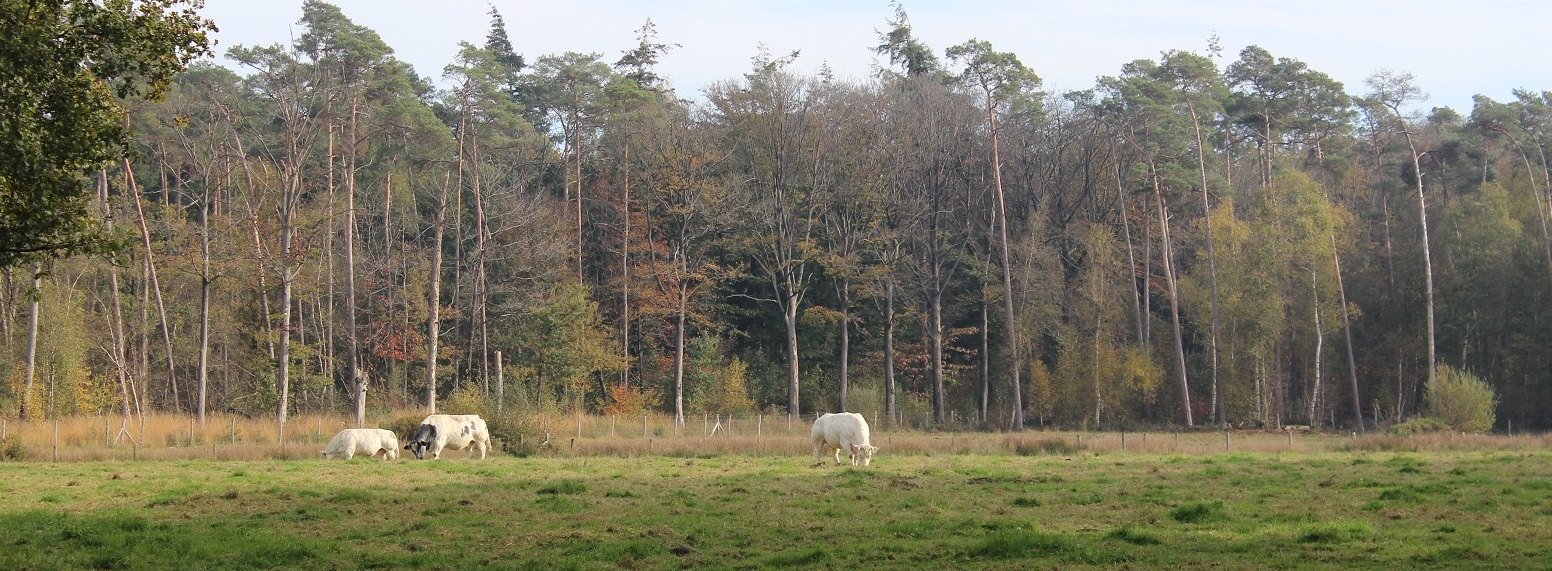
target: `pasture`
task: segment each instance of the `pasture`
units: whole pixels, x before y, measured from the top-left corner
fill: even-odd
[[[873,442],[884,448],[870,468],[813,467],[805,436],[772,434],[755,437],[596,438],[562,444],[525,459],[501,455],[470,462],[457,451],[436,462],[316,459],[318,444],[293,444],[286,453],[234,454],[240,459],[91,459],[55,462],[35,449],[30,461],[0,463],[0,553],[7,569],[362,569],[981,568],[985,569],[1548,568],[1552,561],[1544,546],[1552,536],[1552,457],[1546,437],[1397,438],[1235,433],[1226,452],[1222,433],[1128,435],[1124,450],[1118,434],[955,434],[878,431]]]

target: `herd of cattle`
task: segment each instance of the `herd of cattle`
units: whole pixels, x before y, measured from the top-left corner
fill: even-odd
[[[402,448],[412,452],[417,459],[439,459],[443,449],[461,450],[468,449],[467,456],[472,458],[476,451],[483,460],[490,445],[490,434],[485,421],[477,415],[456,415],[434,414],[424,418]],[[856,413],[841,412],[822,415],[814,423],[811,432],[816,465],[822,463],[822,456],[833,451],[835,462],[839,466],[842,450],[848,454],[852,466],[868,466],[879,449],[871,444],[869,428],[863,416]],[[321,453],[322,458],[339,457],[348,461],[356,455],[379,457],[383,460],[398,459],[399,442],[396,433],[383,429],[345,429],[335,435]]]

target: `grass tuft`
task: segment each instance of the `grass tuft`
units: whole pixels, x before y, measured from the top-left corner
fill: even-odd
[[[1129,526],[1123,526],[1113,530],[1106,535],[1107,538],[1120,540],[1135,545],[1158,545],[1163,542],[1154,534],[1143,531],[1139,531]]]
[[[1346,542],[1365,538],[1373,534],[1373,529],[1368,523],[1359,521],[1335,521],[1318,524],[1304,530],[1296,540],[1301,543],[1315,543],[1326,544]]]
[[[587,486],[581,482],[570,480],[562,480],[540,488],[536,493],[543,495],[547,494],[550,495],[565,494],[569,495],[581,493],[587,491]]]
[[[1058,553],[1067,547],[1066,542],[1060,537],[1053,534],[1011,530],[1000,530],[989,534],[968,553],[973,557],[984,558],[1018,558],[1036,555],[1049,555]]]
[[[1183,523],[1205,523],[1223,521],[1227,520],[1228,516],[1223,502],[1218,501],[1212,502],[1202,502],[1185,504],[1177,507],[1170,512],[1170,517],[1176,521]]]
[[[830,558],[829,552],[821,549],[812,549],[810,550],[779,554],[766,558],[763,563],[767,566],[774,567],[814,567]]]

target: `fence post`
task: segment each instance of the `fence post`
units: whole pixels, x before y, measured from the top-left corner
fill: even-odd
[[[610,434],[613,438],[616,434],[616,427],[617,415],[611,415],[611,430]]]
[[[191,449],[194,444],[194,418],[190,416],[189,423],[189,430],[188,445]]]
[[[579,439],[582,435],[582,428],[583,416],[581,412],[578,412],[577,417],[577,436]]]
[[[235,445],[235,423],[236,419],[234,415],[231,419],[231,442]]]
[[[648,437],[648,415],[644,413],[643,416],[643,438]]]
[[[1123,451],[1125,450],[1125,446],[1126,434],[1123,429],[1120,433],[1120,450]]]
[[[1229,452],[1230,448],[1230,436],[1228,431],[1224,431],[1224,450]]]
[[[763,436],[763,411],[757,415],[757,439]]]
[[[53,431],[53,448],[52,450],[53,462],[58,463],[58,431],[59,423],[56,417],[54,422]]]

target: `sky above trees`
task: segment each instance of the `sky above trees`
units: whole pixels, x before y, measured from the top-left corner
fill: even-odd
[[[1321,0],[1294,3],[1215,0],[1172,2],[1133,0],[1063,3],[1003,1],[970,3],[935,0],[904,1],[917,37],[939,50],[975,37],[1015,54],[1044,79],[1047,91],[1088,89],[1098,76],[1114,74],[1121,64],[1171,49],[1203,52],[1215,32],[1230,60],[1246,45],[1258,45],[1275,54],[1296,57],[1351,87],[1381,67],[1412,72],[1429,98],[1421,107],[1449,106],[1463,112],[1471,109],[1471,96],[1480,93],[1502,101],[1531,78],[1552,77],[1552,63],[1538,48],[1544,23],[1552,20],[1552,3],[1520,0],[1484,0],[1468,4],[1441,0],[1360,2]],[[705,85],[742,74],[763,41],[776,55],[801,50],[794,70],[813,73],[826,64],[840,77],[866,77],[877,59],[871,48],[892,12],[887,0],[796,1],[790,2],[625,0],[434,2],[420,0],[342,0],[336,3],[355,22],[377,31],[403,61],[413,64],[420,75],[437,79],[456,53],[459,41],[479,42],[488,27],[491,4],[506,17],[516,51],[530,57],[571,51],[600,53],[610,62],[635,44],[635,32],[648,17],[656,24],[660,40],[682,46],[663,56],[661,67],[683,97],[698,98]],[[300,0],[208,0],[204,13],[219,25],[217,53],[232,45],[269,45],[299,33]]]

